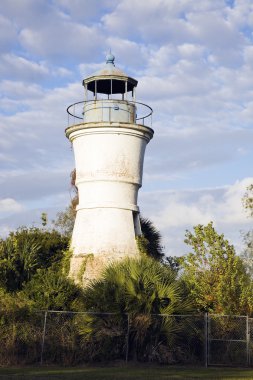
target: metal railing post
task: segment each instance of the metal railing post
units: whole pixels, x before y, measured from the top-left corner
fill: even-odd
[[[44,350],[45,338],[46,331],[47,315],[47,311],[45,311],[44,320],[43,334],[42,339],[41,354],[40,361],[40,365],[44,364],[43,363],[43,354]]]
[[[205,336],[204,340],[205,344],[205,366],[207,369],[208,365],[208,313],[206,312],[204,316],[204,332]]]
[[[126,344],[126,360],[125,358],[126,363],[128,362],[129,352],[129,340],[130,324],[130,318],[128,313],[127,315],[127,329]]]
[[[249,322],[249,318],[250,317],[246,316],[246,352],[247,362],[247,366],[250,366],[250,335]]]

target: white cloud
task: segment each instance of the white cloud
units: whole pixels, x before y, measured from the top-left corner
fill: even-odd
[[[106,12],[110,12],[112,8],[116,6],[119,0],[102,0],[104,1],[96,0],[91,1],[89,0],[54,0],[53,2],[56,8],[60,8],[61,11],[65,13],[65,15],[75,19],[82,22],[90,23],[100,17]]]
[[[43,61],[36,62],[14,54],[7,53],[2,55],[0,63],[0,75],[4,78],[8,78],[10,82],[18,81],[21,82],[26,82],[27,87],[27,82],[31,82],[35,86],[39,83],[47,81],[50,77],[51,81],[55,77],[59,76],[63,78],[72,76],[72,72],[64,67],[57,67],[55,68],[49,65],[47,62]]]
[[[1,93],[10,98],[9,100],[17,99],[22,102],[32,98],[39,98],[43,97],[43,92],[44,92],[41,87],[37,84],[30,83],[28,84],[22,81],[7,80],[3,80],[0,84],[0,89]]]
[[[0,199],[0,212],[3,213],[8,213],[19,212],[23,210],[23,206],[14,199],[12,198],[3,198],[5,199]]]
[[[52,5],[51,1],[39,0],[22,0],[22,2],[14,0],[1,0],[1,13],[7,18],[12,19],[13,24],[17,26],[18,31],[22,30],[25,27],[36,27],[40,28],[42,26],[52,22],[53,20],[57,21],[59,17],[58,12]]]
[[[161,230],[168,254],[181,254],[186,253],[186,248],[183,244],[184,237],[186,229],[192,229],[194,225],[201,224],[205,225],[213,220],[215,227],[219,233],[225,232],[225,237],[229,239],[236,247],[240,252],[242,245],[240,230],[250,230],[252,222],[247,216],[242,204],[242,198],[248,185],[253,183],[253,177],[249,177],[222,188],[215,188],[190,190],[155,192],[142,194],[142,205],[141,210],[145,216],[149,216]],[[172,243],[175,235],[176,241]]]
[[[225,224],[236,224],[241,225],[239,224],[247,223],[250,225],[251,222],[242,206],[242,198],[244,195],[248,186],[253,183],[253,177],[249,178],[245,178],[240,181],[238,180],[225,191],[223,199],[223,203],[217,207],[216,218],[217,223]]]
[[[186,175],[191,176],[193,171],[199,171],[199,181],[201,181],[201,171],[213,168],[214,172],[211,176],[215,177],[215,168],[219,173],[219,166],[231,163],[235,160],[241,158],[245,158],[245,168],[248,167],[247,157],[251,154],[251,147],[253,139],[253,130],[225,128],[217,128],[204,122],[198,126],[192,127],[187,125],[189,118],[183,119],[182,117],[177,121],[167,122],[163,129],[155,128],[155,134],[153,139],[147,149],[145,165],[145,169],[149,176],[149,181],[155,181],[158,175],[162,177]],[[223,176],[229,175],[233,180],[234,176],[233,172],[223,173]],[[184,121],[186,125],[183,129],[179,125],[184,125]]]
[[[149,57],[149,49],[143,44],[138,43],[134,41],[130,41],[129,39],[124,39],[113,36],[110,36],[106,41],[107,46],[111,49],[116,57],[115,63],[118,65],[124,63],[125,68],[129,71],[129,68],[133,67],[140,70],[145,66],[148,61]],[[116,58],[119,57],[120,57],[120,61]]]
[[[10,77],[13,79],[22,78],[22,80],[37,81],[41,79],[37,77],[43,76],[45,78],[46,75],[49,75],[49,71],[44,62],[39,63],[33,62],[22,57],[11,54],[3,54],[0,64],[0,71],[1,75]]]
[[[159,220],[159,225],[163,226],[167,229],[171,227],[187,226],[191,225],[192,226],[199,224],[205,224],[212,220],[212,214],[208,212],[210,211],[203,208],[202,211],[198,204],[192,205],[186,204],[182,204],[178,201],[169,201],[165,209],[158,213],[156,220]]]
[[[46,169],[42,167],[28,171],[24,169],[22,172],[7,172],[0,177],[1,189],[1,194],[5,197],[9,196],[14,197],[20,201],[32,201],[36,200],[38,201],[49,196],[55,196],[63,191],[67,192],[70,188],[70,181],[69,176],[70,172],[67,168],[61,169]]]
[[[1,51],[8,51],[14,44],[15,46],[15,39],[17,35],[16,29],[13,23],[7,18],[6,18],[0,14],[0,47]]]
[[[59,20],[57,24],[52,21],[49,25],[48,23],[40,28],[24,28],[20,33],[20,42],[23,48],[40,57],[41,56],[46,57],[54,62],[62,62],[62,59],[67,57],[67,60],[71,62],[79,60],[87,60],[91,62],[93,59],[97,57],[100,52],[100,47],[104,39],[97,27],[87,27],[86,25],[74,23],[66,20]]]
[[[190,27],[186,21],[182,18],[177,18],[183,8],[182,4],[187,2],[174,1],[168,2],[161,0],[150,0],[143,2],[144,1],[122,0],[111,14],[106,14],[103,18],[106,29],[112,33],[117,33],[117,35],[123,38],[127,36],[131,38],[135,38],[147,43],[153,43],[159,41],[161,44],[173,39],[177,41],[185,39],[191,34]],[[129,28],[129,20],[131,20],[131,28]]]
[[[228,9],[227,12],[227,16],[229,21],[238,27],[252,26],[253,24],[253,5],[251,0],[235,0],[234,2],[234,6]]]

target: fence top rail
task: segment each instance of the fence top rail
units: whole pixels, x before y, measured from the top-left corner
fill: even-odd
[[[235,318],[250,318],[246,315],[233,315],[217,314],[212,314],[208,313],[208,316],[213,317],[219,317],[224,318],[222,317]]]
[[[202,317],[206,316],[212,318],[212,317],[225,318],[243,318],[251,320],[253,320],[253,317],[250,317],[246,315],[236,315],[214,314],[209,313],[189,314],[168,314],[162,313],[158,314],[152,313],[149,315],[153,316],[172,317]],[[41,312],[64,314],[90,314],[99,315],[97,314],[106,315],[130,315],[134,313],[124,313],[111,312],[91,311],[77,311],[55,310],[35,310],[36,313],[41,313]],[[144,313],[135,313],[136,314],[146,314]]]
[[[95,312],[73,311],[69,311],[51,310],[40,310],[35,312],[43,312],[59,314],[94,314],[112,315],[118,315],[121,313],[117,313],[101,312]],[[127,313],[124,313],[124,315],[127,315]]]
[[[110,312],[90,311],[72,311],[50,310],[36,310],[35,312],[39,313],[41,312],[45,313],[64,314],[81,314],[100,315],[130,315],[133,313],[122,313]],[[149,315],[153,316],[172,317],[203,317],[206,315],[204,314],[163,314],[165,313],[157,314],[152,313]],[[145,313],[138,313],[139,315]]]

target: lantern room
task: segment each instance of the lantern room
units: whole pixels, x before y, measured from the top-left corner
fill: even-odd
[[[134,79],[128,76],[122,71],[114,66],[115,57],[111,53],[106,56],[106,64],[104,68],[83,80],[83,84],[85,92],[85,99],[83,111],[84,122],[100,122],[104,121],[115,122],[121,122],[136,123],[136,106],[135,102],[136,88],[138,82]]]

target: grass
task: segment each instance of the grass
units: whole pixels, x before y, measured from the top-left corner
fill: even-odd
[[[253,369],[223,368],[203,368],[183,367],[148,365],[121,365],[123,366],[111,367],[108,366],[104,367],[76,367],[72,368],[46,367],[28,367],[6,368],[0,368],[0,380],[13,380],[17,379],[24,380],[49,380],[53,379],[70,380],[155,380],[160,380],[197,379],[215,379],[219,380],[226,379],[253,379]]]

